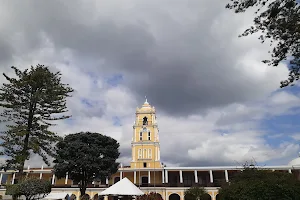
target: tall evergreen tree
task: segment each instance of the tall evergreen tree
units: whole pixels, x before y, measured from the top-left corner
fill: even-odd
[[[300,7],[299,0],[230,0],[231,2],[225,8],[232,9],[237,13],[241,13],[253,7],[258,7],[255,13],[257,15],[254,19],[254,25],[244,31],[245,32],[239,36],[247,36],[257,32],[261,33],[259,38],[263,44],[267,40],[271,41],[271,46],[273,46],[270,60],[264,60],[263,62],[276,67],[282,60],[290,60],[290,71],[289,78],[286,80],[281,82],[281,87],[285,87],[292,84],[300,78],[300,23],[299,25],[300,17]]]
[[[55,125],[50,121],[70,118],[62,113],[67,112],[66,99],[74,90],[67,85],[61,82],[61,72],[52,73],[48,67],[39,64],[35,67],[31,66],[31,68],[22,71],[15,67],[11,67],[15,71],[16,79],[3,74],[8,83],[4,83],[0,90],[0,106],[3,107],[3,112],[0,114],[1,122],[6,124],[6,130],[1,130],[0,135],[2,155],[8,156],[4,168],[15,169],[19,170],[19,174],[23,174],[24,162],[29,159],[31,153],[37,154],[41,156],[45,163],[49,165],[49,161],[48,156],[53,156],[54,144],[59,138],[56,133],[49,131],[50,126]]]

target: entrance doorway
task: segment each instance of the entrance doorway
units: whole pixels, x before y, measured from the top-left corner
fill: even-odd
[[[142,178],[141,176],[142,187],[145,186],[143,187],[148,186],[148,177],[147,176],[143,176]]]

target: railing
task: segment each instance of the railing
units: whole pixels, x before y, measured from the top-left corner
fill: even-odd
[[[172,182],[166,183],[155,183],[157,184],[149,183],[136,183],[135,185],[138,187],[191,187],[195,186],[204,187],[220,187],[224,184],[227,184],[225,180],[214,180],[214,182],[212,183],[208,182],[202,183],[193,183],[195,182],[189,183]],[[77,188],[78,186],[79,185],[65,184],[56,184],[51,186],[53,187],[51,188]],[[101,185],[97,184],[93,185],[94,184],[90,184],[86,187],[91,188],[107,188],[112,185],[110,184],[111,185],[99,184]],[[0,189],[5,189],[5,184],[1,184],[3,185],[0,185]]]
[[[186,184],[184,183],[160,183],[158,184],[148,183],[134,184],[138,187],[175,187],[191,187],[195,186],[204,187],[219,187],[223,184],[216,182],[212,183],[201,183],[203,184],[197,183]],[[57,185],[53,185],[52,188],[75,188],[79,187],[78,185],[62,184],[55,184]],[[112,185],[94,185],[90,184],[86,187],[89,188],[107,188],[111,186]]]

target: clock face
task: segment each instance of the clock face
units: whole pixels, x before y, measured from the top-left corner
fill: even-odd
[[[143,132],[147,132],[147,128],[143,128]]]

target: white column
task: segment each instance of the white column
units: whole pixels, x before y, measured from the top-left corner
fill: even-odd
[[[120,171],[120,180],[124,179],[123,178],[123,173],[124,172]]]
[[[41,171],[40,176],[39,178],[42,179],[42,173]],[[41,170],[43,170],[43,166],[42,164]]]
[[[195,183],[198,183],[198,179],[197,170],[194,171]]]
[[[106,177],[106,183],[108,186],[109,182],[108,177]]]
[[[166,169],[165,173],[166,172],[165,176],[166,180],[165,178],[165,183],[168,183],[168,171]]]
[[[148,182],[150,185],[151,181],[151,173],[149,169],[148,174]]]
[[[26,173],[26,177],[28,177],[28,175],[30,172],[30,167],[29,164],[27,168],[28,172]]]
[[[134,171],[134,184],[136,184],[136,171]]]
[[[160,160],[160,151],[158,149],[158,160]]]
[[[229,171],[225,170],[225,178],[227,183],[229,181],[228,176],[228,172]]]
[[[0,176],[0,185],[2,185],[3,173],[1,173]]]
[[[55,174],[53,174],[52,179],[52,183],[50,184],[54,185],[55,181]]]
[[[210,182],[213,183],[213,175],[212,170],[209,171],[210,177]]]
[[[180,183],[183,183],[182,170],[179,171],[180,179]]]
[[[162,170],[162,183],[165,183],[165,177],[164,170]]]
[[[13,175],[12,179],[11,184],[14,184],[15,178],[15,173],[13,173]]]
[[[287,172],[292,173],[292,170],[290,169],[287,170],[289,171]]]
[[[65,184],[69,183],[68,182],[68,171],[66,174],[65,180]]]

